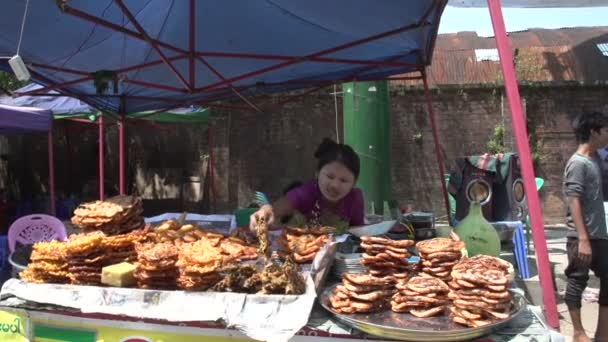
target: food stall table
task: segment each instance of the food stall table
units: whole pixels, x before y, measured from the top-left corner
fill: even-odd
[[[165,341],[200,341],[202,337],[206,341],[252,341],[247,335],[234,328],[227,328],[220,323],[208,322],[171,322],[164,320],[145,319],[100,313],[83,313],[79,310],[27,301],[14,297],[8,297],[0,302],[0,335],[2,341],[80,341],[84,342],[115,341],[126,342]],[[307,325],[289,340],[294,342],[315,341],[337,342],[358,340],[377,341],[388,340],[364,334],[339,322],[319,305],[314,305]],[[506,327],[488,336],[475,340],[484,342],[529,341],[544,341],[548,342],[563,341],[563,336],[547,327],[543,322],[540,308],[536,306],[527,306],[525,311]]]

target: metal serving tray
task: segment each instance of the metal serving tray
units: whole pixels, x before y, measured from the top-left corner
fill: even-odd
[[[508,324],[525,310],[526,300],[518,293],[513,293],[513,309],[509,318],[479,328],[468,328],[452,322],[447,314],[428,318],[418,318],[408,313],[396,313],[390,310],[367,314],[345,314],[339,313],[332,309],[328,302],[331,294],[338,283],[325,289],[319,299],[323,307],[330,312],[341,322],[371,335],[398,340],[436,342],[462,341],[474,339],[491,333]]]

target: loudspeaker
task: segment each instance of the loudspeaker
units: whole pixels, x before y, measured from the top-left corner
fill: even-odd
[[[505,174],[501,173],[494,185],[493,218],[494,221],[524,221],[528,214],[528,208],[520,164],[518,156],[514,154],[510,158],[501,160],[501,166],[497,169],[502,170],[506,169]],[[503,167],[505,162],[507,168]]]
[[[466,217],[469,211],[470,203],[475,200],[482,204],[482,211],[485,218],[490,221],[492,219],[493,201],[493,191],[492,186],[496,176],[494,172],[478,168],[471,163],[467,158],[460,158],[456,161],[461,175],[461,180],[456,192],[453,195],[456,201],[456,211],[455,218],[459,221]]]

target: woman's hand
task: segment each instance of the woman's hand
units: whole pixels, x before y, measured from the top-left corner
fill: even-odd
[[[272,205],[264,205],[257,211],[250,216],[250,229],[252,232],[256,232],[256,227],[261,219],[265,219],[266,223],[270,226],[275,222],[275,218],[274,209]]]

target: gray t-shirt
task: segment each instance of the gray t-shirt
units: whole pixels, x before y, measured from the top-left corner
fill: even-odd
[[[564,171],[563,184],[563,192],[566,197],[579,197],[582,203],[583,215],[584,221],[587,227],[590,239],[608,239],[608,233],[603,202],[602,169],[599,158],[590,158],[581,154],[575,153],[569,160]],[[576,237],[577,236],[569,205],[567,208],[567,224],[570,229],[568,236]]]

